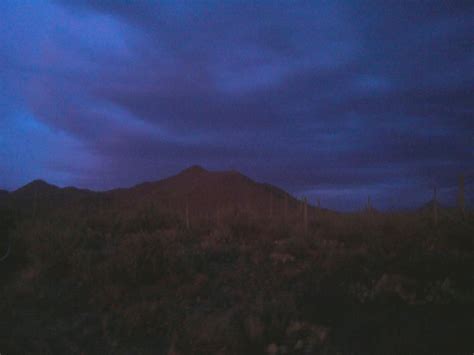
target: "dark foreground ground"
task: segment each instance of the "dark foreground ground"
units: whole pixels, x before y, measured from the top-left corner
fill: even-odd
[[[243,214],[210,222],[195,223],[189,230],[173,215],[146,212],[124,213],[87,210],[38,214],[33,218],[4,210],[2,214],[1,255],[6,244],[7,235],[14,239],[11,257],[0,264],[0,351],[1,355],[20,354],[389,354],[472,354],[474,350],[474,285],[473,218],[441,217],[436,229],[428,215],[418,214],[383,215],[362,213],[351,215],[322,214],[314,216],[307,232],[293,222],[255,220]]]

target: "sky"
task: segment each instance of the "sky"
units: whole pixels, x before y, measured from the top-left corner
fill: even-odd
[[[343,210],[359,210],[370,195],[374,206],[383,209],[412,207],[431,199],[432,187],[437,185],[442,202],[454,203],[459,173],[467,173],[467,192],[473,197],[474,69],[474,1],[409,0],[359,1],[261,1],[1,0],[0,9],[0,188],[13,190],[38,177],[60,186],[73,186],[102,190],[161,179],[196,164],[211,170],[237,170],[258,181],[276,184],[299,197],[320,198],[323,206]]]

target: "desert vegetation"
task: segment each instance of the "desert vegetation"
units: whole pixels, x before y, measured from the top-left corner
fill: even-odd
[[[259,215],[240,209],[193,219],[193,203],[184,210],[134,202],[125,209],[121,203],[87,197],[66,207],[26,209],[5,207],[0,211],[1,249],[5,251],[11,237],[12,253],[0,265],[0,350],[2,354],[58,353],[81,354],[107,353],[120,354],[468,354],[474,349],[473,331],[474,313],[474,275],[473,215],[468,209],[463,216],[454,211],[440,213],[434,226],[431,210],[402,213],[381,213],[371,210],[348,214],[337,213],[303,205],[300,219],[284,218],[275,213]]]

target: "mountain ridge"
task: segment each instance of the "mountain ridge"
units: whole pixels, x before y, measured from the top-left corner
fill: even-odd
[[[57,186],[49,183],[41,179],[35,179],[29,183],[11,192],[12,196],[26,196],[34,194],[41,194],[41,195],[50,193],[61,189]]]
[[[120,201],[121,205],[139,204],[150,205],[159,205],[175,211],[179,211],[188,208],[192,210],[194,214],[207,215],[221,211],[246,211],[258,215],[270,214],[273,208],[275,215],[283,215],[285,195],[287,200],[288,209],[295,209],[300,202],[289,193],[280,188],[270,184],[257,182],[235,170],[219,171],[210,171],[196,164],[172,176],[156,181],[142,183],[127,189],[120,189],[110,190],[106,193],[113,199]]]
[[[96,191],[78,188],[70,186],[62,188],[41,179],[37,179],[13,191],[0,190],[0,197],[3,202],[8,200],[25,203],[34,199],[55,200],[50,204],[54,205],[56,201],[63,203],[76,199],[85,197],[101,200],[105,199],[110,202],[116,202],[124,207],[137,204],[157,204],[176,209],[183,209],[187,204],[189,208],[206,212],[220,208],[247,210],[259,212],[282,214],[286,207],[291,210],[301,205],[302,202],[283,189],[269,183],[258,182],[235,170],[209,170],[199,165],[193,165],[171,176],[158,180],[143,182],[130,187],[115,188],[104,191]],[[428,201],[413,210],[421,212],[433,209],[433,201]],[[317,209],[313,205],[308,204],[308,208]],[[438,203],[438,208],[445,208],[445,206]]]

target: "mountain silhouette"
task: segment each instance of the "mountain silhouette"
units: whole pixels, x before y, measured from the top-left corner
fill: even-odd
[[[101,206],[105,208],[130,209],[151,207],[181,213],[187,208],[191,216],[202,217],[220,213],[247,213],[257,216],[272,216],[276,218],[302,213],[302,202],[298,200],[285,191],[272,185],[255,181],[237,171],[209,171],[200,166],[194,165],[173,176],[158,181],[142,183],[129,188],[120,188],[102,192],[96,192],[78,189],[73,187],[61,188],[41,180],[36,180],[6,195],[11,206],[33,209],[38,204],[43,208],[59,208],[80,206]],[[312,205],[307,208],[312,209]]]
[[[159,181],[142,183],[129,189],[118,189],[107,192],[123,204],[138,203],[153,203],[162,207],[177,210],[182,210],[187,207],[193,215],[198,215],[202,216],[219,211],[224,212],[242,212],[246,211],[256,215],[268,215],[281,216],[285,215],[285,209],[289,212],[295,210],[301,203],[282,189],[268,184],[256,182],[237,171],[210,171],[198,166],[193,166],[171,177]]]
[[[9,193],[4,197],[0,199],[0,202],[4,205],[15,208],[32,211],[35,210],[45,210],[53,208],[62,208],[66,206],[72,206],[85,198],[97,198],[101,194],[92,191],[79,189],[74,187],[69,187],[61,188],[57,186],[40,179],[37,179]]]
[[[12,196],[18,198],[35,198],[47,196],[51,195],[57,192],[60,188],[54,185],[48,183],[43,180],[38,179],[31,182],[23,186],[16,190],[11,193]]]

